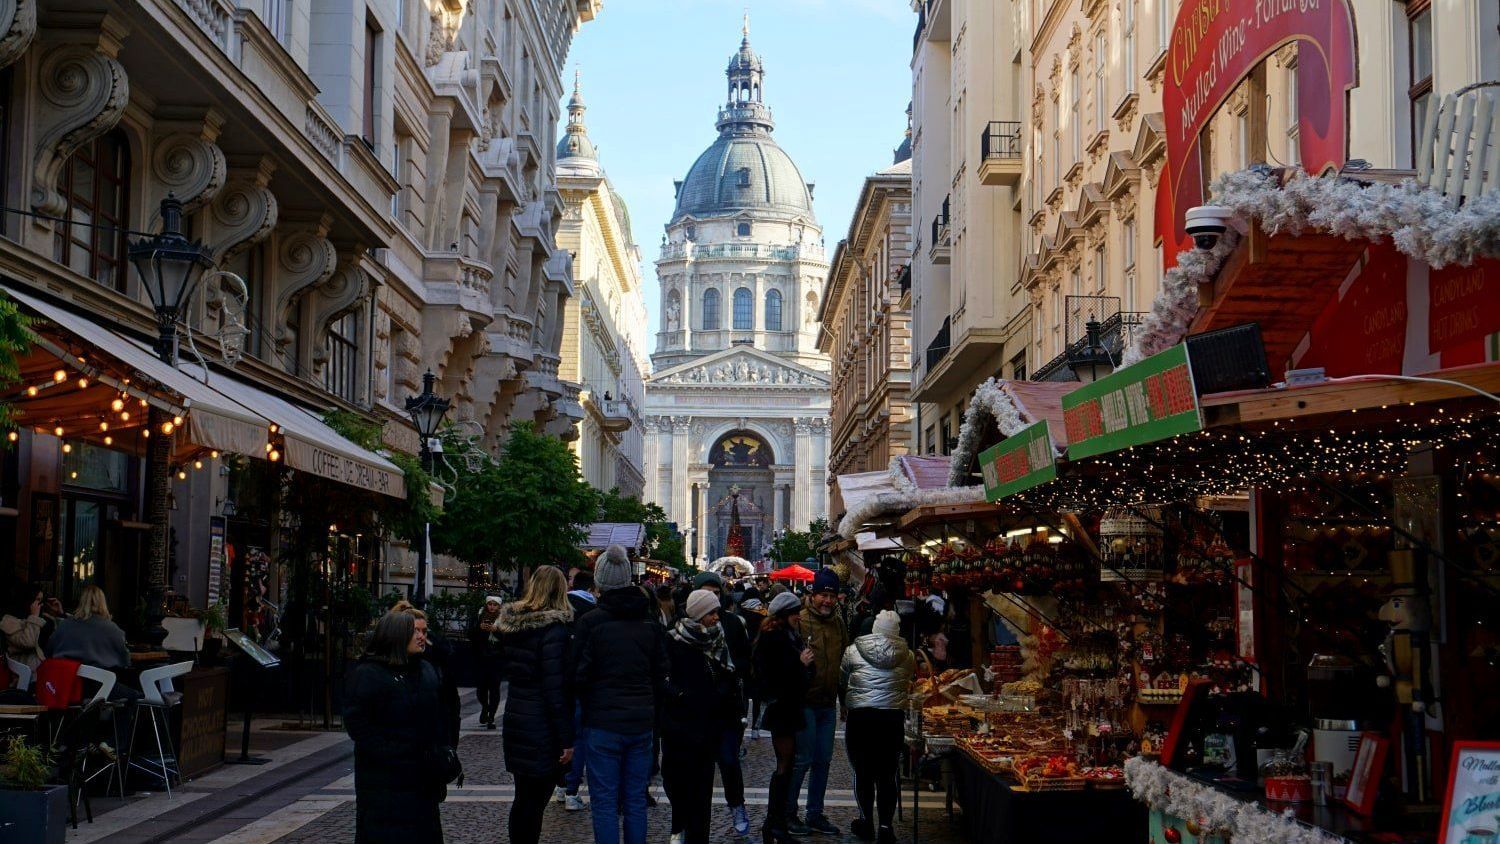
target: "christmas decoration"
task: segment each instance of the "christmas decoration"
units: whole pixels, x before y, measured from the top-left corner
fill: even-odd
[[[1227,835],[1237,844],[1335,844],[1343,839],[1297,821],[1290,812],[1275,814],[1256,804],[1243,802],[1142,757],[1133,757],[1123,763],[1127,784],[1135,798],[1152,808],[1185,820],[1197,827],[1200,833]]]
[[[957,445],[950,457],[949,487],[960,485],[966,480],[968,466],[977,452],[982,430],[986,417],[993,419],[1002,437],[1008,437],[1020,432],[1027,424],[1022,418],[1014,402],[993,377],[979,384],[972,396],[961,426]]]
[[[923,505],[973,503],[985,501],[985,494],[982,485],[918,490],[912,492],[882,493],[868,498],[849,510],[840,522],[838,531],[841,537],[851,540],[864,524],[886,513],[901,512]]]

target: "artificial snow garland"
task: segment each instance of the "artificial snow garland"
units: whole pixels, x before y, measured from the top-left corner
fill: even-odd
[[[1238,234],[1232,229],[1226,229],[1212,250],[1189,249],[1179,252],[1176,266],[1166,272],[1151,309],[1142,322],[1139,330],[1123,353],[1118,369],[1122,369],[1169,348],[1180,342],[1198,312],[1199,285],[1212,281],[1224,261],[1233,251],[1239,240]]]
[[[910,510],[919,506],[981,502],[986,499],[983,486],[967,486],[929,489],[915,489],[908,491],[880,494],[867,498],[848,511],[840,522],[838,531],[840,536],[852,540],[864,524],[886,513]]]
[[[907,475],[902,466],[901,461],[902,455],[895,455],[890,458],[888,466],[888,473],[893,487],[899,492],[917,492],[919,488],[915,481]]]
[[[743,558],[731,555],[717,558],[709,564],[709,571],[721,571],[726,565],[732,565],[739,569],[744,570],[755,571],[755,566],[749,561]]]
[[[1151,808],[1199,824],[1205,834],[1226,834],[1236,844],[1339,844],[1346,840],[1297,821],[1290,811],[1278,815],[1252,802],[1241,801],[1170,770],[1159,764],[1138,756],[1126,760],[1123,765],[1126,782],[1134,797]]]
[[[1000,386],[995,378],[988,378],[977,387],[965,412],[956,447],[950,457],[950,473],[948,482],[950,487],[957,486],[965,480],[967,474],[966,470],[976,453],[985,416],[993,418],[1003,439],[1015,435],[1027,426],[1013,400]]]

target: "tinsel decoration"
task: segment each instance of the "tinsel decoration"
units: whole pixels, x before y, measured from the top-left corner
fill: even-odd
[[[1239,800],[1142,757],[1133,757],[1123,762],[1126,783],[1135,798],[1153,809],[1198,824],[1204,834],[1226,835],[1237,844],[1340,844],[1344,839],[1297,821],[1290,811],[1280,814],[1274,813],[1255,803]]]
[[[966,486],[915,490],[907,492],[882,493],[868,498],[848,510],[839,524],[838,534],[845,539],[852,539],[866,523],[886,513],[902,512],[924,505],[969,503],[985,501],[985,494],[983,486]]]
[[[1238,232],[1227,228],[1212,250],[1189,249],[1179,253],[1177,265],[1165,273],[1150,312],[1144,317],[1139,330],[1124,351],[1117,371],[1180,343],[1198,312],[1199,285],[1211,281],[1239,241]]]
[[[949,487],[957,486],[966,480],[967,468],[976,453],[986,419],[993,419],[1002,437],[1012,436],[1025,428],[1027,424],[1022,418],[1012,398],[1005,392],[996,379],[988,378],[977,387],[966,410],[960,429],[957,446],[950,456]]]
[[[908,476],[903,467],[901,461],[902,455],[893,455],[889,462],[888,471],[892,485],[899,492],[916,492],[919,488],[914,479]]]

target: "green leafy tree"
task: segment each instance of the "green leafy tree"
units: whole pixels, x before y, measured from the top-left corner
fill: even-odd
[[[679,568],[685,565],[685,547],[681,534],[673,528],[665,512],[658,504],[642,502],[639,498],[622,495],[616,486],[600,496],[600,522],[642,523],[646,530],[646,556]]]
[[[20,312],[14,301],[0,294],[0,386],[12,384],[20,379],[19,358],[30,349],[34,338],[29,328],[31,320]],[[0,424],[9,424],[12,420],[12,408],[7,404],[0,404]]]
[[[599,495],[581,479],[575,456],[563,441],[537,433],[528,422],[512,427],[500,459],[473,472],[460,472],[456,492],[445,501],[444,513],[432,530],[434,550],[453,555],[466,562],[506,570],[541,564],[573,565],[583,559],[577,548],[599,511]]]
[[[431,489],[432,475],[423,469],[420,458],[403,452],[385,449],[382,439],[382,426],[356,413],[335,409],[324,414],[325,423],[346,438],[369,451],[380,451],[403,472],[406,496],[404,500],[382,495],[376,495],[376,515],[380,525],[392,535],[408,543],[421,543],[425,524],[438,521],[440,510],[432,501]]]
[[[821,516],[810,523],[807,531],[786,531],[774,540],[770,547],[771,558],[778,562],[802,562],[809,558],[816,556],[818,547],[829,532],[829,521]]]

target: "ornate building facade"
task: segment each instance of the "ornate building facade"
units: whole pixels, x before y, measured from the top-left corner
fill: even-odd
[[[775,125],[764,99],[764,64],[750,48],[748,33],[727,69],[728,97],[717,118],[718,137],[677,185],[677,201],[657,263],[663,318],[652,358],[654,373],[646,385],[646,498],[657,501],[690,536],[689,556],[700,564],[720,556],[725,548],[735,490],[750,554],[758,557],[777,529],[801,529],[827,511],[829,363],[817,348],[819,298],[828,269],[812,204],[812,190],[790,158],[770,137]]]
[[[584,478],[598,490],[618,488],[623,495],[640,496],[644,490],[642,413],[645,405],[646,317],[638,248],[633,239],[628,209],[604,172],[585,123],[586,106],[576,80],[565,133],[557,148],[557,182],[566,208],[558,236],[558,247],[573,255],[574,296],[568,300],[563,331],[561,378],[580,387],[584,414],[572,443]]]
[[[454,407],[448,416],[492,450],[515,421],[528,420],[557,435],[571,431],[582,416],[578,389],[558,377],[565,305],[572,293],[571,260],[554,239],[565,209],[552,174],[565,58],[577,29],[600,11],[601,0],[474,0],[464,3],[375,0],[351,4],[266,0],[140,3],[0,0],[0,187],[8,212],[0,221],[0,272],[9,291],[39,297],[109,334],[152,337],[157,326],[139,277],[125,260],[129,238],[162,230],[158,204],[169,194],[184,203],[185,231],[208,247],[212,267],[186,313],[195,359],[252,417],[301,420],[349,459],[338,482],[392,471],[383,458],[332,436],[315,421],[331,408],[384,424],[385,446],[414,453],[419,445],[404,408],[429,369]],[[17,573],[54,553],[131,563],[133,538],[112,535],[107,520],[140,520],[142,456],[113,434],[75,449],[52,433],[27,426],[5,482],[20,484],[18,525],[55,517],[68,538],[55,550],[28,547],[27,530],[17,530]],[[220,469],[231,456],[214,449],[176,480],[172,587],[199,606],[212,593],[210,524],[232,494]],[[365,549],[391,578],[411,570],[407,548]],[[59,468],[80,455],[109,470],[109,488],[88,486],[90,473]],[[299,458],[289,441],[285,466],[334,475],[333,462]],[[275,524],[255,528],[268,548],[277,541]],[[57,584],[75,589],[81,581],[59,574]]]
[[[897,151],[897,163],[866,178],[846,236],[835,249],[819,315],[820,326],[819,349],[833,361],[831,407],[830,510],[836,516],[844,510],[835,479],[839,475],[886,469],[892,458],[909,453],[913,413],[908,394],[911,375],[911,301],[910,270],[912,235],[911,161],[908,141]]]

